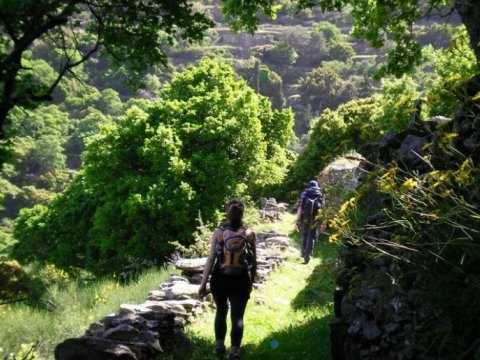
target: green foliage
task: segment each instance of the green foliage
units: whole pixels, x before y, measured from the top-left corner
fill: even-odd
[[[480,253],[478,230],[480,218],[480,211],[476,189],[480,176],[480,170],[473,160],[462,155],[455,147],[455,139],[459,134],[448,132],[448,125],[437,128],[430,143],[424,147],[425,153],[423,158],[428,167],[425,171],[407,170],[394,161],[376,167],[351,199],[342,206],[339,212],[330,223],[331,232],[330,241],[342,241],[360,257],[355,264],[370,264],[380,257],[385,257],[396,269],[383,276],[362,265],[364,271],[359,281],[373,281],[383,294],[402,293],[414,294],[416,309],[435,309],[449,325],[445,328],[430,328],[417,335],[418,349],[426,353],[438,353],[448,358],[454,358],[460,349],[469,349],[480,330],[475,319],[478,313],[478,260]],[[435,336],[441,336],[444,340],[439,343],[432,343],[430,339]],[[362,284],[352,284],[353,293]]]
[[[250,64],[244,68],[239,69],[239,73],[247,82],[251,87],[259,93],[269,98],[274,108],[279,109],[285,106],[286,101],[283,92],[283,84],[282,79],[276,72],[272,70],[266,65],[255,62],[256,63]]]
[[[458,106],[458,100],[466,97],[461,91],[465,82],[476,74],[478,70],[475,63],[475,56],[468,44],[464,30],[458,29],[454,32],[455,40],[449,48],[444,50],[435,50],[431,47],[424,49],[424,55],[428,62],[432,67],[437,76],[427,93],[427,103],[429,110],[429,116],[433,116],[440,115],[449,117],[454,115],[455,111]]]
[[[287,68],[295,63],[298,57],[298,54],[295,49],[294,46],[287,42],[278,42],[272,46],[268,46],[262,47],[255,49],[255,55],[261,58],[265,62],[269,64],[274,65],[277,67]]]
[[[414,106],[415,100],[419,99],[420,95],[417,91],[418,86],[410,76],[405,75],[399,79],[383,79],[382,82],[384,103],[382,120],[385,125],[390,124],[391,130],[402,130],[407,126],[410,120],[412,111],[415,111]]]
[[[340,30],[335,24],[329,22],[323,21],[320,22],[314,25],[313,30],[323,35],[324,38],[328,41],[335,41],[342,40],[342,38]]]
[[[348,43],[343,41],[337,41],[328,43],[328,55],[327,60],[334,60],[341,61],[345,62],[351,59],[355,55],[355,51],[352,46]]]
[[[259,20],[258,15],[260,10],[266,17],[274,19],[278,10],[280,10],[281,5],[277,5],[275,1],[271,0],[251,0],[244,2],[240,2],[237,0],[222,0],[222,13],[224,14],[225,18],[235,32],[245,28],[252,34],[257,28],[259,24]]]
[[[389,128],[390,124],[381,120],[383,102],[380,96],[376,95],[369,98],[349,102],[340,106],[337,111],[325,110],[314,122],[310,135],[310,139],[306,147],[289,170],[286,182],[284,186],[289,198],[295,198],[308,181],[313,178],[336,157],[352,149],[357,149],[361,145],[380,138]]]
[[[176,249],[180,252],[182,257],[189,258],[204,257],[209,255],[211,245],[211,241],[213,233],[214,224],[205,223],[203,222],[200,211],[197,218],[198,225],[196,230],[193,234],[193,243],[187,247],[186,247],[179,243],[176,244]]]
[[[14,243],[13,234],[13,226],[12,221],[7,218],[3,218],[0,223],[0,261],[5,261],[9,259],[9,255],[12,247]]]
[[[32,298],[39,298],[44,289],[40,279],[29,276],[21,267],[17,261],[0,261],[0,306],[6,304],[19,301],[23,302]]]
[[[65,171],[66,163],[66,157],[63,152],[65,144],[68,138],[69,126],[68,114],[61,111],[54,105],[42,106],[34,110],[21,111],[17,108],[12,113],[11,133],[16,135],[11,138],[14,147],[12,151],[16,159],[15,166],[6,163],[0,173],[0,189],[4,197],[3,202],[4,208],[0,211],[0,215],[12,218],[16,217],[20,209],[24,207],[30,207],[38,203],[47,203],[53,196],[54,192],[59,191],[63,188],[68,177]]]
[[[418,1],[414,0],[405,1],[395,0],[389,2],[364,0],[357,1],[345,0],[322,0],[318,1],[304,0],[297,0],[299,9],[320,8],[322,12],[349,10],[354,21],[353,26],[353,36],[359,39],[367,40],[373,47],[378,48],[385,46],[388,41],[393,40],[395,45],[388,55],[388,61],[380,70],[379,75],[392,74],[398,76],[411,71],[413,67],[420,64],[422,60],[421,53],[421,47],[416,39],[412,35],[412,28],[419,20],[429,15],[429,11],[443,9],[456,6],[460,12],[462,20],[466,26],[471,37],[471,44],[474,49],[478,63],[479,51],[479,35],[475,28],[477,22],[478,4],[468,3],[457,1],[447,2],[435,0],[428,0],[421,7]],[[224,11],[230,18],[234,19],[236,28],[244,27],[252,31],[256,29],[258,25],[257,10],[274,17],[278,8],[276,1],[250,0],[241,5],[234,0],[230,0]],[[326,34],[332,30],[327,28]]]
[[[54,347],[68,338],[81,336],[91,323],[99,321],[109,314],[117,312],[120,304],[125,303],[139,303],[145,300],[146,294],[167,279],[168,275],[178,273],[172,266],[161,269],[153,268],[143,272],[136,281],[123,285],[119,283],[118,279],[101,279],[94,281],[85,281],[81,279],[69,279],[62,282],[52,282],[40,300],[46,307],[41,308],[28,306],[24,304],[14,304],[0,307],[0,321],[2,325],[0,329],[0,355],[2,359],[10,353],[24,352],[31,347],[21,344],[32,344],[39,341],[36,351],[41,359],[53,359]],[[40,274],[50,277],[66,276],[51,266]]]
[[[4,360],[41,360],[40,356],[39,355],[36,350],[39,342],[38,342],[34,344],[21,344],[19,351],[16,353],[11,353],[4,357]],[[0,348],[0,353],[3,352],[3,348]]]
[[[104,44],[103,53],[118,65],[119,59],[127,59],[130,68],[137,71],[145,69],[149,65],[159,62],[166,62],[166,57],[163,50],[165,43],[172,43],[176,34],[190,41],[196,41],[203,38],[203,33],[214,24],[203,14],[193,11],[192,4],[182,0],[174,3],[160,2],[140,2],[132,0],[125,0],[113,2],[107,0],[98,2],[93,5],[83,1],[77,1],[73,3],[38,1],[27,0],[20,3],[13,1],[3,1],[0,14],[0,23],[6,31],[3,38],[5,46],[1,47],[2,67],[11,71],[13,76],[20,74],[19,80],[14,85],[15,96],[19,96],[23,100],[37,100],[31,94],[41,96],[49,93],[49,88],[55,85],[56,74],[50,79],[45,79],[38,73],[31,77],[31,71],[26,75],[21,74],[22,70],[22,55],[36,38],[49,34],[41,40],[53,44],[62,65],[63,72],[79,65],[95,51],[95,36],[98,43]],[[15,104],[15,99],[3,98],[3,106],[9,102]],[[82,23],[83,31],[74,30]],[[38,81],[45,81],[45,85],[36,86]],[[9,93],[4,95],[13,96]]]
[[[137,107],[130,108],[115,127],[105,130],[103,134],[89,143],[85,152],[83,169],[63,194],[52,201],[47,208],[40,206],[22,212],[16,224],[15,235],[18,241],[13,254],[23,261],[51,262],[63,269],[75,267],[88,269],[97,273],[120,272],[129,257],[161,262],[173,252],[175,242],[188,246],[198,223],[194,220],[200,210],[206,222],[218,222],[217,209],[231,196],[257,195],[264,186],[279,183],[290,160],[288,146],[292,138],[293,115],[290,111],[272,110],[268,99],[255,94],[243,81],[237,80],[231,67],[216,60],[203,60],[196,66],[176,75],[164,90],[161,102],[155,103],[145,111]]]
[[[270,360],[279,359],[301,360],[330,359],[329,325],[333,315],[331,295],[335,285],[333,281],[335,268],[333,265],[337,256],[338,248],[326,243],[323,238],[315,245],[314,256],[308,265],[301,264],[296,254],[289,256],[280,268],[272,273],[262,289],[253,291],[245,314],[245,334],[242,342],[245,352],[242,358],[249,359],[265,359]],[[213,327],[215,311],[207,311],[200,317],[194,318],[186,330],[188,338],[194,343],[189,349],[179,348],[172,354],[172,358],[197,360],[209,358],[215,341]],[[283,214],[280,222],[253,227],[253,231],[272,230],[289,234],[298,242],[298,234],[294,232],[295,214]],[[272,348],[272,343],[275,339],[279,344],[278,348]]]
[[[115,90],[111,89],[106,89],[101,92],[100,97],[96,109],[106,115],[110,115],[117,116],[123,114],[123,105],[121,100],[118,94]]]
[[[314,111],[320,111],[327,108],[332,108],[334,109],[340,104],[342,92],[342,80],[338,74],[330,68],[321,66],[308,73],[306,77],[299,80],[299,92],[304,103],[310,105]]]

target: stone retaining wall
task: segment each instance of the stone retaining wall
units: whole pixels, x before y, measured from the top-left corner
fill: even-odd
[[[184,327],[194,316],[199,316],[214,305],[211,294],[200,300],[198,296],[198,288],[201,281],[206,258],[180,259],[175,262],[175,266],[182,271],[182,275],[172,275],[156,289],[149,292],[146,301],[141,304],[121,304],[117,314],[107,316],[98,323],[91,324],[83,336],[76,338],[67,339],[55,348],[55,360],[76,360],[80,359],[99,360],[119,359],[124,360],[134,360],[153,359],[160,353],[167,352],[178,346],[183,346],[188,343],[183,332]],[[254,284],[254,288],[260,288],[272,270],[281,265],[288,251],[295,251],[290,245],[290,240],[287,235],[271,231],[257,233],[257,274]]]

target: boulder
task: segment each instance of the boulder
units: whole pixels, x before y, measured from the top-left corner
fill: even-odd
[[[158,352],[163,352],[163,350],[161,347],[159,340],[159,336],[158,332],[150,331],[143,331],[138,334],[137,338],[137,342],[139,342],[143,343],[147,345],[153,349]]]
[[[399,156],[399,160],[409,168],[413,168],[417,166],[423,162],[422,157],[425,153],[423,149],[424,145],[426,145],[428,141],[428,137],[424,137],[413,135],[408,135],[402,143],[400,149]]]
[[[168,279],[167,278],[167,282],[189,282],[189,278],[188,278],[185,276],[174,275],[170,275]]]
[[[68,339],[55,347],[54,355],[56,360],[134,360],[138,360],[137,355],[127,346],[116,343],[109,340],[92,337],[83,337],[81,338],[76,338]]]
[[[102,324],[95,323],[91,323],[93,324],[90,324],[89,328],[86,332],[85,335],[90,336],[98,336],[103,333],[106,329],[106,326]]]

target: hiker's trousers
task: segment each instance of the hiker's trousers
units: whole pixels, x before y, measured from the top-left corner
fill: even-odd
[[[248,275],[242,276],[228,276],[214,271],[211,280],[211,290],[216,305],[215,326],[215,334],[216,340],[225,340],[227,329],[227,315],[230,306],[231,330],[231,345],[239,347],[242,341],[244,325],[243,318],[248,300],[250,295],[250,279]]]

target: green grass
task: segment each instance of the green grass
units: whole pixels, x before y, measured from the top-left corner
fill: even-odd
[[[272,273],[262,290],[254,291],[248,305],[245,320],[245,331],[243,345],[246,351],[244,359],[299,359],[303,360],[316,359],[329,359],[329,322],[332,318],[333,275],[329,260],[336,257],[337,247],[326,243],[324,239],[316,244],[314,257],[308,265],[303,265],[299,256],[291,255],[280,269]],[[32,308],[25,305],[0,306],[0,358],[28,347],[28,345],[40,341],[37,351],[40,359],[53,359],[53,348],[65,339],[82,335],[89,325],[116,311],[120,303],[139,303],[144,301],[148,292],[156,288],[169,274],[177,272],[171,268],[163,270],[151,270],[144,273],[137,282],[122,287],[114,280],[100,280],[88,285],[81,285],[73,281],[69,282],[66,288],[51,287],[46,296],[49,310]],[[166,357],[174,359],[210,359],[214,340],[213,325],[214,311],[208,312],[197,318],[186,328],[187,336],[194,345]],[[255,225],[254,231],[273,229],[280,232],[291,233],[298,244],[298,235],[293,233],[295,215],[283,214],[281,222]],[[279,343],[278,348],[272,348],[272,341]]]
[[[261,291],[254,291],[247,307],[245,318],[245,332],[242,346],[246,349],[244,359],[288,359],[293,360],[330,359],[329,324],[333,313],[332,295],[334,290],[332,267],[329,259],[335,259],[337,255],[337,248],[321,239],[316,245],[313,260],[305,266],[297,255],[289,257],[282,268],[272,273]],[[214,342],[213,322],[214,318],[214,311],[197,318],[187,328],[187,337],[193,342],[191,347],[169,357],[176,359],[210,359]],[[294,215],[285,214],[279,223],[257,226],[255,230],[267,228],[292,234]],[[278,347],[272,346],[278,341]],[[299,236],[295,236],[297,243]]]
[[[124,286],[119,285],[115,279],[109,280],[100,280],[88,285],[81,285],[74,281],[69,282],[66,288],[51,287],[46,295],[48,310],[32,308],[26,305],[16,305],[0,307],[0,359],[10,353],[16,353],[22,348],[22,344],[32,344],[39,341],[37,352],[41,359],[53,359],[53,351],[55,346],[67,338],[82,335],[88,327],[90,323],[98,321],[109,314],[117,312],[120,303],[139,303],[145,301],[148,292],[154,289],[172,273],[177,272],[171,266],[163,270],[152,269],[142,274],[137,281]]]

